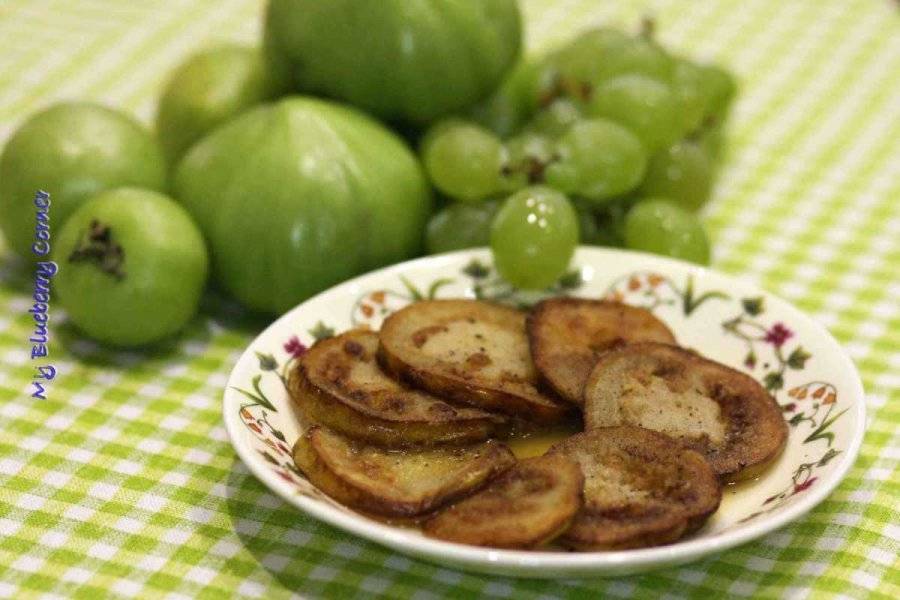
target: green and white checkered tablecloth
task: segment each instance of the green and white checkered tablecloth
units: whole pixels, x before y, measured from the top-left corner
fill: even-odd
[[[483,577],[444,569],[401,556],[318,523],[284,504],[247,473],[228,444],[220,417],[221,391],[237,355],[266,323],[250,320],[223,303],[211,302],[180,339],[151,352],[113,352],[83,341],[63,323],[54,320],[52,358],[60,372],[45,402],[27,396],[32,373],[25,342],[29,334],[27,274],[5,260],[0,279],[0,597],[341,597],[507,597],[511,598],[669,596],[900,598],[900,473],[900,6],[889,0],[760,0],[728,1],[524,0],[530,46],[534,50],[594,23],[635,23],[643,13],[655,14],[662,41],[691,55],[721,61],[739,75],[742,91],[733,115],[730,152],[706,217],[715,239],[715,268],[749,279],[795,303],[832,331],[859,365],[868,394],[869,428],[858,462],[837,492],[805,518],[755,542],[688,566],[640,576],[606,580],[533,581]],[[169,69],[191,50],[216,39],[256,40],[262,3],[257,0],[3,0],[0,9],[0,140],[35,110],[59,98],[89,98],[127,109],[149,122],[158,90]]]

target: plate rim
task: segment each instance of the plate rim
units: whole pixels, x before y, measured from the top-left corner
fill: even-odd
[[[833,346],[852,382],[852,412],[856,420],[843,456],[830,477],[788,506],[740,529],[724,532],[711,537],[692,539],[662,546],[629,550],[581,552],[495,549],[448,542],[424,537],[411,537],[401,528],[370,520],[351,512],[346,513],[319,501],[294,492],[255,456],[252,449],[239,442],[241,434],[237,420],[232,417],[228,391],[238,377],[238,367],[252,353],[258,340],[276,329],[303,305],[321,296],[334,294],[358,284],[360,279],[381,276],[430,263],[455,262],[459,257],[484,255],[485,248],[473,248],[417,258],[367,272],[335,285],[305,300],[281,315],[254,337],[234,363],[223,391],[222,416],[230,442],[244,466],[271,491],[290,504],[314,518],[361,538],[402,553],[435,560],[451,560],[456,565],[485,568],[510,569],[521,567],[540,567],[562,571],[604,570],[629,567],[636,570],[656,564],[684,563],[703,556],[724,551],[766,535],[802,517],[827,498],[843,480],[856,461],[866,432],[866,412],[865,391],[857,368],[842,346],[821,323],[782,298],[758,286],[717,270],[666,257],[628,250],[581,245],[576,254],[611,254],[652,260],[695,273],[711,274],[763,294],[789,311],[801,316],[813,329]],[[541,577],[539,573],[524,576]]]

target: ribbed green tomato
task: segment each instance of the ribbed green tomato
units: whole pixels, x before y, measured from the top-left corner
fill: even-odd
[[[383,118],[423,123],[462,109],[487,95],[500,84],[503,77],[519,56],[521,41],[521,19],[516,0],[275,0],[270,0],[265,23],[264,43],[271,60],[286,65],[300,91],[318,93],[348,101]]]
[[[36,192],[41,189],[49,193],[51,202],[50,215],[52,227],[60,227],[83,201],[100,191],[121,186],[133,186],[159,190],[164,189],[166,176],[165,163],[159,144],[139,124],[127,115],[96,104],[79,102],[56,104],[32,116],[12,135],[0,157],[0,226],[11,249],[23,257],[32,257],[31,247],[35,230],[35,208],[33,201]]]
[[[293,97],[252,109],[213,131],[190,149],[178,166],[174,179],[175,195],[195,217],[209,243],[213,261],[213,275],[219,284],[250,308],[279,314],[327,287],[369,269],[408,258],[421,250],[424,227],[431,210],[430,190],[415,156],[395,134],[360,112],[335,103],[303,97]]]
[[[270,69],[258,49],[229,44],[206,49],[191,56],[174,71],[160,99],[156,120],[157,133],[170,164],[174,164],[191,145],[212,129],[247,109],[277,96],[286,86],[286,82]]]
[[[54,242],[53,257],[59,266],[55,279],[55,289],[71,321],[89,337],[111,345],[134,346],[156,342],[177,332],[196,314],[208,271],[208,259],[203,237],[184,208],[170,198],[157,192],[135,188],[116,188],[90,198],[73,213]]]

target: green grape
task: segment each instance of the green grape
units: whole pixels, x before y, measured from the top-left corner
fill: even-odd
[[[505,162],[505,152],[502,142],[492,133],[477,125],[464,121],[455,119],[441,122],[426,134],[422,144],[422,158],[426,171],[435,187],[452,198],[467,201],[479,201],[502,190],[504,184],[501,176]]]
[[[703,121],[709,99],[709,92],[705,82],[703,70],[698,66],[686,60],[678,60],[674,66],[671,77],[670,84],[679,104],[679,111],[683,132],[692,132],[698,129]]]
[[[616,29],[600,27],[586,31],[578,36],[569,43],[554,53],[553,62],[563,75],[573,77],[582,81],[594,81],[609,57],[631,42],[630,38],[624,33]]]
[[[702,264],[709,264],[710,256],[710,247],[708,238],[698,218],[692,213],[685,210],[667,199],[653,198],[641,200],[627,214],[624,225],[624,240],[628,248],[669,256]]]
[[[646,169],[647,157],[640,140],[626,128],[606,119],[591,119],[577,123],[558,141],[556,152],[558,159],[545,168],[545,180],[548,185],[566,193],[579,195],[594,201],[601,201],[624,193],[636,187],[640,182]]]
[[[532,159],[545,163],[550,161],[554,153],[554,142],[546,136],[536,133],[526,131],[506,141],[506,148],[509,165],[513,165],[526,160]]]
[[[565,97],[577,102],[588,102],[595,86],[611,78],[626,74],[641,74],[667,81],[673,69],[673,60],[660,46],[645,36],[630,37],[618,30],[607,28],[598,28],[587,31],[568,44],[547,56],[539,63],[532,80],[532,107],[536,110],[546,106],[558,98]]]
[[[469,109],[468,116],[476,123],[492,131],[502,138],[508,137],[518,130],[531,113],[531,109],[529,105],[529,86],[535,69],[535,65],[521,60],[510,72],[499,87],[487,98]]]
[[[731,75],[726,71],[714,65],[705,65],[700,67],[705,88],[708,96],[708,101],[706,106],[705,119],[715,125],[724,121],[731,103],[737,91],[737,84]]]
[[[696,143],[689,141],[681,141],[658,153],[651,158],[642,184],[638,190],[642,195],[651,197],[655,196],[666,197],[687,210],[696,211],[707,201],[711,190],[713,172],[711,162],[706,151]]]
[[[489,245],[491,223],[500,206],[500,202],[496,200],[491,200],[476,204],[457,202],[452,203],[435,214],[429,221],[426,228],[426,245],[428,253],[433,254],[474,247],[485,246]]]
[[[523,132],[542,135],[552,138],[558,138],[566,132],[571,125],[583,118],[583,113],[576,103],[566,98],[561,98],[554,101],[544,109],[537,112],[527,124],[522,128]]]
[[[600,70],[592,81],[596,83],[603,82],[611,78],[627,74],[638,74],[664,81],[669,80],[673,67],[673,59],[657,43],[645,36],[637,36],[611,48],[608,54],[602,62]]]
[[[525,132],[511,139],[506,142],[507,166],[504,175],[504,180],[509,191],[515,191],[530,184],[543,182],[545,166],[552,160],[555,152],[554,145],[547,137],[534,133]]]
[[[589,111],[592,116],[606,118],[617,122],[631,130],[641,141],[647,151],[651,153],[672,144],[682,136],[684,132],[680,123],[677,98],[668,85],[660,81],[641,75],[623,75],[610,80],[596,89]]]
[[[530,114],[534,114],[544,108],[563,95],[560,88],[560,75],[559,70],[553,62],[553,55],[547,55],[538,60],[528,74],[528,78],[525,87],[526,106]]]
[[[622,48],[628,45],[631,41],[629,37],[621,31],[609,28],[596,28],[583,33],[551,55],[548,62],[555,68],[557,93],[577,98],[584,98],[588,89],[580,86],[593,84],[602,78],[606,65],[611,58],[622,55]]]
[[[551,285],[565,273],[578,242],[579,228],[577,213],[564,194],[543,186],[533,186],[521,190],[506,199],[496,216],[491,228],[490,241],[495,264],[499,273],[508,281],[519,288],[542,289]]]
[[[577,99],[584,99],[589,92],[589,83],[599,68],[599,64],[607,52],[605,38],[618,36],[625,39],[625,34],[609,29],[587,31],[562,47],[539,60],[531,73],[529,103],[533,113],[544,109],[560,98]]]

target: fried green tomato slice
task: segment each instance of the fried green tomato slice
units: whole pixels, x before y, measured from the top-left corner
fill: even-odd
[[[448,503],[473,493],[493,478],[513,466],[515,459],[508,447],[493,440],[470,446],[443,446],[431,449],[397,451],[360,443],[317,425],[310,427],[294,445],[294,462],[316,487],[342,504],[374,515],[404,517],[413,517],[429,513]]]
[[[443,443],[469,443],[481,441],[491,436],[504,421],[502,417],[475,408],[454,406],[427,392],[411,389],[388,376],[377,364],[378,334],[369,330],[357,329],[318,342],[303,355],[292,372],[289,381],[290,395],[305,417],[350,437],[378,445],[394,447]]]
[[[578,464],[559,455],[529,458],[518,463],[480,492],[451,506],[424,523],[423,532],[429,536],[458,543],[499,548],[530,548],[549,542],[566,530],[582,504],[581,496],[584,479]]]

